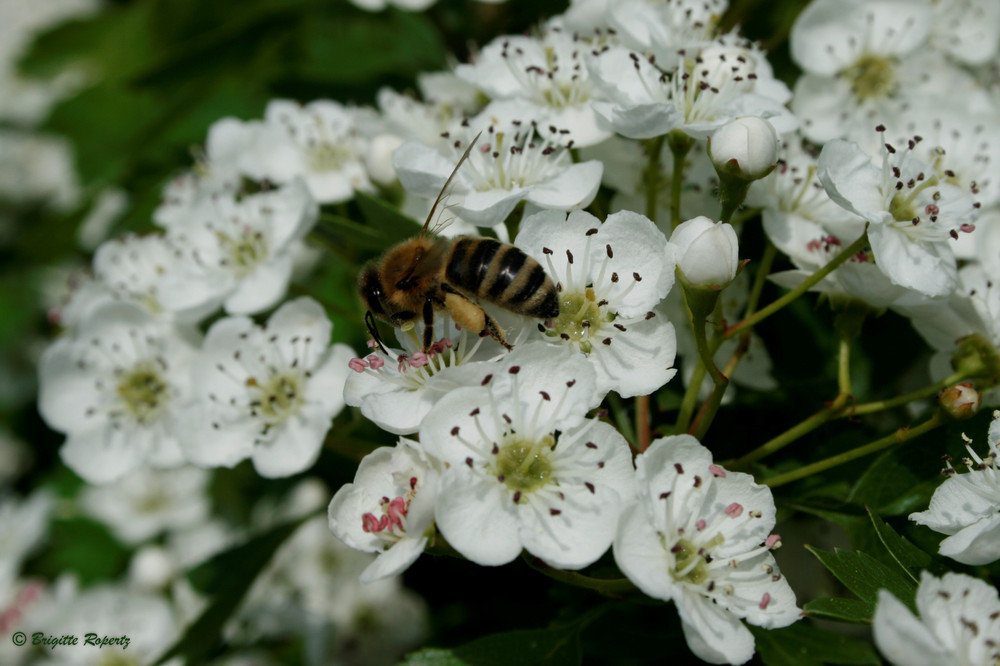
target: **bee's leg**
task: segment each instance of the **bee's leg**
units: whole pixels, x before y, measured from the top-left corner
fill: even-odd
[[[423,333],[423,350],[426,354],[431,348],[434,341],[434,305],[432,299],[427,299],[424,304],[422,313],[425,327]]]
[[[510,351],[514,348],[506,341],[503,330],[493,318],[489,314],[484,311],[485,321],[486,326],[485,329],[493,339],[497,341],[501,345],[508,351]]]
[[[494,319],[488,315],[482,307],[452,289],[443,289],[445,293],[445,306],[455,323],[462,328],[470,331],[477,332],[481,335],[488,335],[508,350],[513,348],[506,341],[503,331]]]

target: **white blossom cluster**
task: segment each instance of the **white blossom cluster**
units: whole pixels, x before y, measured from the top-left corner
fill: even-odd
[[[503,36],[484,46],[472,62],[419,78],[420,99],[383,89],[376,108],[273,99],[259,119],[222,118],[209,128],[201,162],[169,183],[154,217],[158,233],[107,240],[96,249],[91,272],[51,316],[64,330],[40,360],[39,411],[52,428],[66,434],[61,459],[90,484],[79,505],[111,526],[121,541],[139,546],[166,532],[177,538],[207,519],[206,470],[251,460],[259,476],[289,477],[313,468],[337,414],[349,405],[399,442],[370,452],[328,505],[328,527],[344,545],[330,540],[321,520],[307,523],[254,587],[229,635],[281,635],[309,625],[346,627],[359,606],[375,608],[382,623],[423,611],[419,601],[402,593],[395,578],[430,548],[448,547],[474,563],[497,567],[523,556],[552,569],[581,570],[608,556],[641,593],[675,604],[689,648],[707,663],[746,663],[756,650],[748,624],[768,629],[787,627],[801,616],[794,593],[771,552],[781,544],[772,492],[748,474],[725,469],[691,434],[663,436],[637,452],[601,411],[608,397],[648,397],[674,379],[681,354],[689,383],[707,330],[740,314],[748,297],[736,219],[721,220],[714,190],[743,179],[768,239],[796,268],[770,276],[780,286],[793,289],[864,235],[865,245],[812,289],[906,317],[937,354],[930,370],[936,379],[950,374],[949,360],[971,335],[997,355],[1000,337],[1000,181],[991,151],[1000,147],[1000,92],[977,76],[976,68],[998,60],[1000,6],[988,0],[814,0],[797,19],[791,33],[791,56],[804,73],[792,89],[775,77],[762,47],[717,27],[726,0],[671,2],[579,0],[531,34]],[[362,356],[330,340],[332,326],[321,304],[309,297],[287,298],[294,271],[309,262],[306,239],[324,208],[348,201],[357,193],[398,192],[405,212],[422,219],[447,182],[448,232],[495,236],[537,262],[556,287],[560,314],[547,322],[511,313],[501,297],[479,299],[514,350],[459,326],[438,307],[430,346],[422,323],[397,328],[397,347],[375,338]],[[895,663],[932,663],[945,654],[972,664],[996,664],[995,642],[952,640],[972,624],[996,637],[995,589],[954,573],[938,580],[925,573],[917,600],[920,620],[884,591],[873,622],[877,645]],[[1000,559],[999,421],[994,420],[985,457],[970,449],[967,474],[949,473],[927,510],[910,518],[947,536],[940,552],[968,565]],[[190,562],[158,545],[138,551],[135,578],[163,588]],[[758,337],[747,337],[747,363],[732,376],[741,387],[773,388],[768,351]],[[603,186],[613,208],[601,219],[587,210]],[[685,188],[671,203],[668,183],[683,171]],[[711,299],[710,315],[695,322],[696,298]],[[422,622],[410,621],[403,644],[424,633]],[[712,351],[720,362],[735,352],[736,340]],[[652,176],[639,166],[651,158],[665,165]],[[331,629],[320,642],[349,640]],[[418,11],[432,2],[393,2]],[[906,643],[919,634],[927,649]],[[386,3],[356,0],[368,10]]]

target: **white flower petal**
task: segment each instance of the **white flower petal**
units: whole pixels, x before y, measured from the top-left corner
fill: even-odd
[[[446,470],[441,478],[437,502],[435,506],[435,516],[438,527],[448,543],[469,560],[484,566],[495,566],[505,564],[515,559],[521,551],[516,506],[511,502],[503,484],[498,482],[485,486],[471,469],[460,466]]]

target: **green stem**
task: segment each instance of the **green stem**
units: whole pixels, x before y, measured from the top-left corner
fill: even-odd
[[[828,263],[810,276],[801,284],[767,306],[729,328],[724,334],[727,338],[735,335],[745,329],[750,328],[795,300],[806,292],[841,265],[863,249],[868,243],[867,232],[845,248]]]
[[[701,363],[712,378],[714,385],[712,393],[700,411],[692,426],[695,436],[700,440],[704,435],[714,419],[729,382],[728,378],[719,371],[714,362],[714,349],[706,339],[704,321],[697,325],[692,316],[692,325]],[[719,336],[713,335],[713,340]]]
[[[615,392],[609,392],[606,397],[612,415],[618,430],[626,439],[633,449],[638,449],[638,443],[637,438],[620,397]]]
[[[602,579],[586,576],[574,571],[566,571],[553,568],[546,564],[540,559],[530,554],[526,551],[522,551],[522,558],[528,566],[554,580],[574,586],[596,591],[602,594],[611,595],[632,591],[636,589],[635,585],[625,578],[617,579]]]
[[[696,406],[702,383],[706,374],[705,364],[699,361],[693,373],[682,400],[674,430],[674,434],[681,434],[687,431]]]
[[[846,337],[841,337],[838,349],[838,395],[833,404],[841,403],[841,398],[845,399],[852,394],[850,374],[850,339]]]
[[[666,134],[644,142],[647,156],[647,162],[643,174],[643,180],[645,191],[645,214],[655,225],[658,206],[661,172],[660,156],[666,136]]]
[[[872,413],[904,405],[910,402],[930,397],[935,395],[946,387],[964,380],[968,377],[966,373],[959,371],[937,382],[912,392],[890,399],[860,404],[843,410],[838,416],[851,416]]]
[[[943,420],[940,412],[936,412],[930,419],[918,426],[911,428],[901,428],[889,435],[868,444],[799,468],[763,481],[764,484],[772,488],[805,478],[832,468],[885,449],[897,444],[911,440],[943,424]]]
[[[772,265],[777,253],[777,249],[774,244],[768,241],[755,276],[755,280],[748,298],[746,308],[746,316],[750,316],[755,311],[760,299],[766,280],[770,273]]]
[[[661,172],[660,156],[667,135],[662,135],[644,143],[647,153],[647,163],[644,175],[646,216],[656,225],[656,215],[658,206]],[[644,452],[649,446],[651,442],[651,416],[650,399],[648,395],[636,396],[635,428],[637,435],[638,452]]]
[[[681,222],[681,193],[684,180],[684,169],[685,157],[694,144],[694,140],[677,130],[673,130],[668,136],[668,142],[673,158],[670,203],[670,220],[672,229],[677,227]]]
[[[735,461],[732,465],[732,469],[746,469],[754,462],[766,456],[776,452],[827,422],[840,416],[842,411],[851,411],[843,409],[851,395],[851,386],[849,370],[850,362],[850,341],[846,338],[841,338],[838,353],[838,393],[834,400],[821,410],[803,421],[761,445]]]

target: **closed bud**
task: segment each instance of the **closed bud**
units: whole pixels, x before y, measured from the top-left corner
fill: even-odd
[[[158,591],[164,589],[177,573],[173,559],[161,546],[149,545],[140,549],[133,557],[129,567],[129,578],[131,583],[141,589],[149,591]]]
[[[938,394],[938,401],[944,411],[952,418],[956,420],[962,420],[971,418],[979,411],[981,403],[981,394],[975,389],[971,383],[964,382],[950,386]]]
[[[404,142],[400,137],[390,134],[381,134],[374,137],[370,143],[368,150],[365,156],[365,166],[372,181],[383,186],[389,186],[397,182],[398,178],[392,163],[392,153]]]
[[[721,178],[733,177],[747,181],[757,180],[769,174],[776,166],[779,142],[776,132],[769,122],[759,117],[748,116],[731,120],[716,131],[709,139],[709,152],[714,165]]]
[[[720,290],[726,287],[735,277],[739,267],[737,234],[731,225],[724,223],[717,223],[706,217],[701,216],[683,222],[672,233],[670,241],[677,248],[677,266],[684,280],[693,287],[704,289]]]

